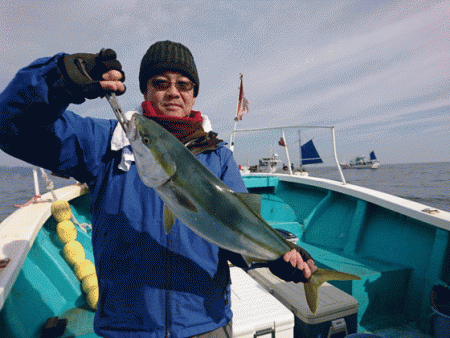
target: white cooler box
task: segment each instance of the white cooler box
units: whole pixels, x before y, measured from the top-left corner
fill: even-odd
[[[328,283],[324,283],[319,289],[318,308],[315,316],[309,309],[306,300],[303,284],[299,283],[286,282],[271,274],[268,268],[256,268],[247,272],[251,276],[289,309],[294,313],[295,317],[294,338],[340,338],[357,331],[357,319],[358,303],[355,298],[339,289]]]
[[[294,316],[292,312],[260,285],[244,271],[237,267],[230,267],[231,279],[231,308],[233,312],[232,326],[233,332],[233,337],[246,338],[260,337],[261,338],[293,338]]]

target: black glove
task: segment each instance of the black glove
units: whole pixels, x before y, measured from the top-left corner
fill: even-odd
[[[119,70],[122,74],[122,83],[125,78],[125,76],[120,63],[114,50],[110,49],[103,49],[97,54],[81,53],[66,55],[63,57],[59,66],[69,85],[68,91],[70,92],[73,98],[73,103],[82,103],[86,99],[93,99],[105,96],[108,92],[101,87],[100,82],[103,74],[110,70]],[[118,96],[124,93],[116,93]]]
[[[300,282],[305,283],[309,280],[304,277],[303,271],[293,267],[290,262],[284,261],[283,256],[277,259],[268,263],[268,267],[272,274],[286,281],[291,281],[296,283]],[[312,258],[307,251],[297,246],[294,247],[300,254],[304,261],[306,262]]]

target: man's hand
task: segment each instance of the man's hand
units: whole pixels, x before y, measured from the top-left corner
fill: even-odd
[[[313,259],[309,259],[305,262],[300,254],[297,250],[293,249],[288,252],[278,259],[269,263],[269,268],[272,273],[276,276],[286,281],[292,281],[296,283],[300,282],[304,283],[308,281],[312,274],[317,268],[314,263]]]
[[[303,259],[298,251],[294,249],[291,250],[284,255],[283,256],[283,260],[286,262],[291,264],[293,268],[303,271],[303,275],[306,279],[310,278],[313,272],[317,270],[317,266],[315,266],[314,262],[311,258],[306,262],[305,263]]]
[[[117,93],[121,93],[125,92],[125,86],[122,79],[123,79],[122,73],[116,70],[111,70],[101,75],[104,81],[100,81],[100,84],[103,89],[108,91],[112,91]]]
[[[63,57],[59,66],[67,82],[67,90],[71,95],[71,99],[73,103],[82,103],[86,99],[94,99],[98,97],[102,97],[112,91],[119,95],[125,93],[125,86],[123,83],[125,76],[120,63],[117,59],[116,53],[111,49],[103,49],[97,54],[81,53],[66,55]]]

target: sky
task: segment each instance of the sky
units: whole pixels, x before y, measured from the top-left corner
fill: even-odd
[[[93,1],[75,0],[19,1],[3,0],[0,4],[0,92],[6,87],[18,70],[38,58],[60,53],[99,52],[102,47],[115,49],[126,75],[127,92],[118,98],[124,110],[134,110],[142,104],[143,97],[139,90],[138,75],[141,59],[150,45],[157,41],[170,40],[186,45],[194,56],[200,79],[200,90],[194,108],[208,116],[218,136],[228,142],[233,129],[239,90],[239,75],[243,74],[245,96],[250,102],[250,110],[237,125],[237,129],[245,129],[287,126],[334,126],[338,159],[345,162],[358,155],[367,156],[373,149],[381,163],[450,162],[450,100],[450,57],[450,1],[321,0],[273,1]],[[235,157],[239,164],[256,164],[258,159],[276,153],[285,161],[285,149],[277,145],[282,133],[278,130],[264,133],[238,132],[235,142]],[[302,144],[312,138],[325,164],[332,165],[334,160],[330,129],[301,128],[300,139]],[[114,115],[106,99],[97,99],[67,108],[81,115],[112,119]],[[299,137],[297,129],[284,129],[291,160],[297,165],[299,159]],[[20,165],[24,163],[0,151],[0,165]]]

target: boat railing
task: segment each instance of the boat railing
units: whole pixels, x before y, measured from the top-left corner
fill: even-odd
[[[343,184],[347,184],[341,168],[337,155],[336,147],[335,130],[333,126],[281,126],[279,127],[267,127],[263,128],[241,129],[234,129],[231,134],[230,139],[230,150],[234,152],[234,141],[236,133],[251,132],[263,131],[272,130],[280,130],[282,139],[285,140],[285,136],[284,129],[328,129],[331,131],[332,147],[332,151],[334,160],[342,182]],[[292,169],[291,163],[288,146],[284,146],[286,153],[288,164],[289,175],[294,175]]]
[[[43,202],[47,202],[43,200],[42,201],[39,184],[38,170],[40,170],[42,178],[45,182],[47,190],[52,195],[52,199],[46,201],[56,201],[57,198],[54,191],[54,185],[52,180],[48,176],[45,172],[43,168],[32,165],[32,173],[34,190],[34,194],[29,201],[23,204],[17,204],[13,206],[20,208],[25,207],[31,204]]]
[[[35,196],[41,196],[39,188],[39,182],[38,175],[37,171],[40,170],[41,174],[42,177],[45,182],[47,190],[48,191],[52,194],[52,197],[55,202],[57,198],[54,191],[54,184],[53,182],[48,176],[45,172],[44,169],[36,166],[32,166],[33,176],[34,188],[35,192]]]

